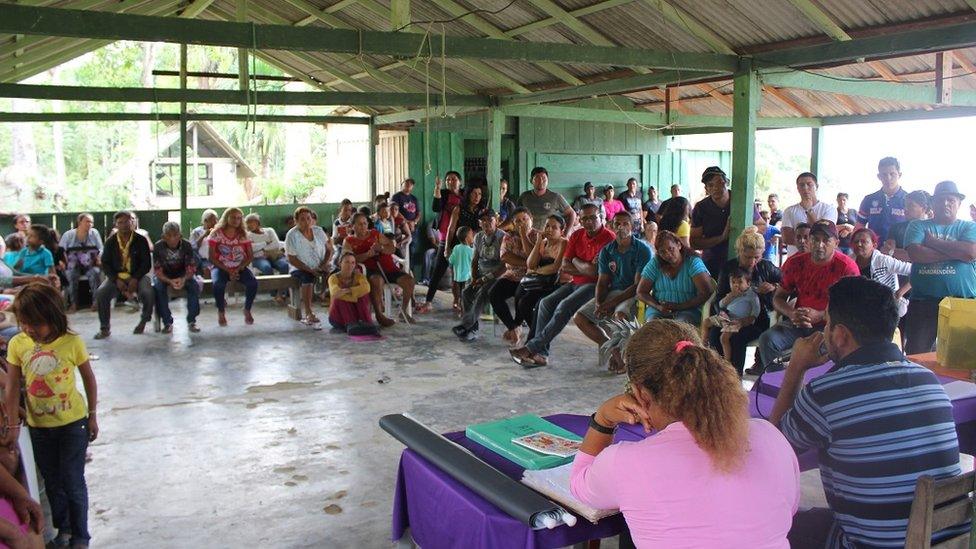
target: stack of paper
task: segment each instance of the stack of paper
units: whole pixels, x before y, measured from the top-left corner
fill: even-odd
[[[602,518],[619,513],[619,510],[595,509],[586,505],[573,496],[570,491],[570,475],[572,467],[572,463],[549,469],[535,470],[525,470],[521,482],[569,509],[584,518],[595,524]]]

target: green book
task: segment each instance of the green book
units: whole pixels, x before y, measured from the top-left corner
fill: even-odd
[[[541,432],[556,435],[577,441],[583,440],[579,436],[533,414],[528,414],[507,419],[468,426],[465,432],[466,437],[529,470],[547,469],[572,462],[573,457],[562,457],[544,454],[513,443],[513,439]]]

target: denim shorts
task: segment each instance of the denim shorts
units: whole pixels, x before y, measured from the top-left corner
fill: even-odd
[[[289,274],[299,280],[302,285],[310,285],[315,283],[317,276],[304,271],[300,270],[294,270]]]

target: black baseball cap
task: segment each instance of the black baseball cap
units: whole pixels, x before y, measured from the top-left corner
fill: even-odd
[[[589,181],[588,181],[583,185],[584,190],[588,190],[594,187],[593,183]]]
[[[726,173],[718,166],[710,166],[704,170],[701,180],[702,183],[705,183],[710,180],[713,176],[717,175],[721,175],[723,179],[728,180]]]

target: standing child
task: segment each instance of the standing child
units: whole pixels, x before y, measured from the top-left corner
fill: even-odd
[[[59,531],[54,545],[87,548],[90,538],[88,530],[88,495],[84,472],[87,446],[99,435],[96,418],[97,386],[85,346],[80,336],[69,330],[66,313],[60,293],[49,284],[33,283],[24,287],[16,298],[13,309],[22,332],[9,341],[7,356],[8,368],[4,402],[7,410],[19,410],[22,385],[26,387],[26,403],[27,417],[35,459],[44,481],[54,527]],[[80,373],[87,398],[78,391],[76,385],[76,371]],[[20,426],[19,422],[10,426],[9,437],[17,437]]]
[[[453,271],[452,291],[454,300],[453,308],[456,314],[462,314],[460,297],[465,284],[471,280],[472,269],[474,233],[470,227],[462,226],[457,229],[456,234],[457,243],[452,250],[448,261]]]
[[[720,339],[722,347],[722,354],[727,360],[731,360],[732,353],[731,344],[732,334],[737,332],[743,327],[753,324],[761,310],[758,295],[751,286],[751,276],[749,272],[740,266],[736,266],[729,274],[730,293],[719,302],[719,314],[709,317],[704,324],[703,330],[707,333],[708,327],[712,326],[721,327]]]

